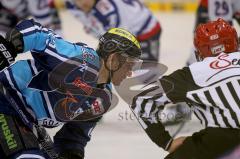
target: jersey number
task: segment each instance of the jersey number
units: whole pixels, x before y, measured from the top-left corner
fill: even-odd
[[[215,7],[215,12],[216,16],[223,16],[228,14],[229,12],[229,7],[227,2],[225,1],[223,1],[219,2],[221,1],[216,1],[215,3],[216,9]]]

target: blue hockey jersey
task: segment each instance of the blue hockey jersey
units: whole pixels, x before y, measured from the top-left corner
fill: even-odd
[[[47,127],[54,127],[59,125],[63,122],[73,119],[79,114],[89,112],[93,113],[95,120],[80,122],[81,121],[71,122],[67,122],[54,138],[56,146],[61,146],[65,142],[64,146],[68,147],[68,149],[79,149],[83,151],[86,144],[90,139],[90,132],[95,127],[97,118],[107,111],[105,108],[95,101],[99,98],[91,98],[89,96],[97,85],[97,81],[100,64],[98,53],[85,44],[81,43],[71,43],[64,40],[50,30],[31,20],[24,20],[16,26],[16,29],[23,34],[24,52],[31,51],[33,59],[18,61],[7,68],[0,72],[0,79],[1,81],[27,117],[32,121]],[[0,113],[11,114],[16,114],[11,106],[3,96],[0,96]],[[110,86],[107,86],[108,91],[111,92]]]
[[[19,105],[24,107],[23,109],[34,118],[37,119],[39,124],[46,126],[58,126],[59,122],[74,119],[77,115],[91,111],[94,118],[101,115],[106,111],[105,107],[103,106],[110,98],[100,101],[96,96],[91,98],[92,93],[97,86],[98,73],[100,66],[99,57],[96,52],[85,44],[81,43],[76,44],[65,41],[60,37],[52,32],[52,31],[42,27],[41,25],[30,20],[27,20],[19,24],[15,27],[23,34],[24,48],[24,52],[30,51],[32,52],[33,60],[26,60],[18,61],[0,73],[1,80],[8,89]],[[2,109],[7,106],[1,105]],[[97,104],[99,108],[95,108]],[[109,107],[109,102],[107,104]]]

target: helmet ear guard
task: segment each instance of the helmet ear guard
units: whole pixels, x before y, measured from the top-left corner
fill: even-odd
[[[197,51],[197,56],[199,56],[203,58],[211,56],[215,56],[222,52],[229,53],[233,52],[238,50],[238,40],[237,33],[234,27],[233,27],[227,22],[220,18],[216,21],[209,22],[205,24],[201,24],[196,28],[194,36],[194,45]]]

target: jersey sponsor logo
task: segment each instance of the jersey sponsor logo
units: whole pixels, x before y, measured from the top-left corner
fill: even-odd
[[[232,63],[232,62],[224,58],[228,57],[228,55],[227,54],[223,54],[223,55],[218,56],[217,60],[214,61],[210,63],[210,67],[213,69],[222,69],[227,67],[231,65]]]
[[[0,46],[0,50],[4,56],[7,60],[9,64],[13,63],[14,61],[14,59],[11,54],[6,48],[4,45],[4,44],[1,43]]]
[[[90,59],[93,60],[95,59],[95,56],[92,54],[86,51],[85,52],[84,51],[82,55],[83,59],[84,60]]]
[[[97,75],[97,71],[95,72],[95,70],[91,68],[87,72],[88,66],[86,61],[85,63],[83,58],[79,58],[73,66],[71,62],[70,64],[67,62],[60,65],[52,71],[49,75],[49,85],[52,89],[56,89],[58,91],[62,94],[65,94],[65,96],[59,99],[54,105],[54,111],[55,115],[60,121],[79,120],[83,121],[84,120],[89,120],[100,116],[102,113],[100,113],[99,109],[96,105],[92,106],[92,101],[95,99],[100,98],[100,107],[102,107],[103,113],[108,109],[111,105],[111,97],[107,91],[101,88],[93,87],[87,82],[91,81],[92,84],[96,84]],[[79,73],[80,72],[79,76],[75,77],[72,81],[67,83],[65,79],[68,79],[69,72],[77,70]],[[89,99],[91,99],[87,107],[84,104],[84,102]],[[60,77],[58,71],[62,72],[61,73]],[[72,78],[70,75],[70,81]],[[85,100],[79,100],[83,98]],[[52,82],[57,80],[57,82]]]
[[[89,111],[90,111],[95,115],[100,114],[104,112],[104,107],[103,107],[101,102],[99,98],[97,98],[91,105],[88,100],[87,102],[86,100],[85,104],[89,107]]]
[[[225,49],[224,45],[217,45],[219,46],[212,47],[211,50],[212,54],[215,54],[213,55],[218,54],[225,51]]]
[[[100,98],[98,98],[90,105],[89,101],[84,102],[90,107],[87,109],[83,110],[81,107],[81,105],[78,110],[73,113],[75,114],[72,114],[72,119],[73,119],[77,117],[82,114],[84,115],[95,116],[102,114],[106,111],[105,110],[103,106]]]
[[[9,128],[8,124],[4,116],[4,114],[0,114],[0,122],[2,133],[3,131],[4,138],[6,141],[8,148],[11,149],[17,148],[17,143],[14,137],[14,135]]]
[[[80,80],[82,79],[79,77],[78,77],[73,81],[73,85],[79,88],[83,91],[88,95],[90,95],[92,92],[92,87],[86,83]]]
[[[65,119],[70,120],[75,119],[77,117],[82,114],[84,116],[92,116],[96,115],[101,114],[104,112],[104,108],[101,105],[99,100],[95,100],[91,105],[90,104],[88,100],[87,102],[89,103],[86,105],[90,106],[90,107],[84,110],[83,109],[81,104],[79,100],[74,97],[70,92],[69,95],[69,96],[63,100],[61,102],[61,107],[62,107],[64,111],[63,116],[64,114],[64,117],[60,119],[67,120]],[[77,105],[73,106],[74,103],[80,105]]]
[[[85,61],[82,61],[84,62],[80,65],[78,70],[81,72],[85,72],[85,69],[86,71],[88,67]]]
[[[94,115],[100,114],[104,112],[104,108],[100,105],[103,105],[99,103],[101,103],[101,101],[97,99],[93,102],[92,106],[92,110]]]
[[[49,118],[43,118],[38,120],[38,124],[44,126],[55,127],[61,125],[62,123]]]
[[[68,96],[60,102],[61,109],[63,113],[59,114],[62,120],[70,120],[75,119],[80,115],[82,115],[83,116],[79,118],[84,118],[97,117],[97,115],[103,114],[105,111],[102,102],[100,98],[97,98],[91,105],[89,101],[85,101],[85,103],[87,106],[87,108],[85,109],[81,108],[83,107],[81,101],[78,99],[74,97],[72,93],[68,92]]]

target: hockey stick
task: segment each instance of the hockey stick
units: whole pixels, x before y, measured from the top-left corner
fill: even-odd
[[[43,149],[51,159],[62,159],[58,155],[54,150],[53,146],[53,142],[51,139],[51,138],[43,127],[35,124],[35,123],[30,122],[22,111],[19,107],[18,105],[6,89],[3,85],[4,84],[0,83],[0,93],[1,93],[5,96],[7,101],[8,101],[18,114],[26,126],[31,129],[36,138],[39,143]]]

